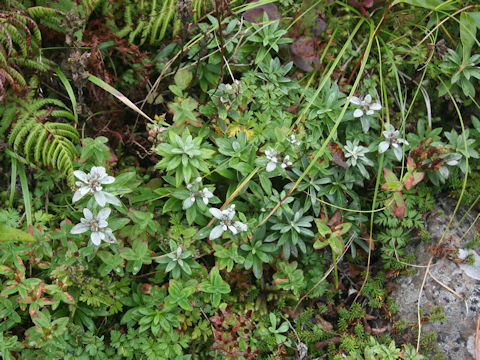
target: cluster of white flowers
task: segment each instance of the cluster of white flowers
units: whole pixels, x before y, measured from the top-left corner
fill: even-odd
[[[222,210],[215,208],[210,208],[209,211],[216,219],[220,220],[220,225],[218,225],[212,229],[209,236],[210,240],[218,238],[228,229],[235,235],[239,232],[247,231],[247,225],[242,223],[243,222],[233,220],[235,213],[235,205],[231,205],[228,209]]]
[[[81,181],[76,181],[77,190],[74,194],[72,201],[76,202],[88,194],[93,195],[98,205],[102,207],[98,214],[93,214],[91,210],[87,208],[83,209],[84,218],[81,218],[80,223],[74,226],[71,231],[72,234],[79,234],[91,231],[90,238],[94,245],[99,246],[102,240],[109,243],[113,243],[116,239],[108,225],[107,219],[111,212],[111,208],[103,208],[107,203],[115,205],[121,205],[120,201],[113,195],[104,191],[102,185],[112,184],[115,180],[114,177],[107,175],[104,167],[92,167],[89,174],[79,170],[74,171],[74,175]]]
[[[113,195],[104,191],[102,185],[111,184],[114,182],[115,178],[107,175],[104,167],[98,166],[100,167],[92,167],[92,168],[89,174],[79,170],[73,172],[74,174],[80,181],[75,182],[78,189],[74,194],[72,202],[75,202],[81,199],[87,194],[92,194],[98,204],[103,208],[107,202],[114,205],[120,205],[120,201]]]
[[[376,102],[372,104],[372,96],[368,93],[363,99],[355,96],[352,96],[351,101],[353,104],[360,106],[360,108],[355,110],[353,116],[356,118],[361,117],[365,114],[370,116],[374,114],[374,111],[377,111],[382,109],[382,105],[378,102]]]
[[[265,155],[266,157],[269,161],[266,167],[266,170],[267,172],[271,172],[275,170],[278,162],[279,161],[278,156],[279,153],[275,150],[272,148],[270,148],[265,151]]]
[[[204,188],[200,190],[196,189],[200,183],[201,183],[202,179],[201,177],[197,177],[193,183],[187,185],[187,189],[191,191],[190,192],[189,197],[184,200],[183,203],[183,208],[184,210],[189,208],[195,203],[197,195],[201,198],[205,205],[209,204],[209,199],[213,197],[214,195],[213,194],[208,188],[204,187]]]
[[[399,137],[399,131],[394,129],[394,125],[388,124],[388,130],[383,131],[383,135],[386,139],[386,141],[382,141],[379,145],[379,153],[383,153],[390,147],[392,148],[396,157],[400,161],[403,155],[402,144],[409,145],[408,141]]]
[[[91,230],[91,240],[94,245],[99,246],[102,240],[109,243],[114,243],[116,239],[115,238],[112,231],[108,226],[108,224],[106,220],[110,214],[111,210],[110,208],[104,208],[100,210],[98,214],[94,215],[87,207],[83,209],[84,218],[81,218],[80,223],[74,226],[71,231],[72,234],[80,234]]]
[[[265,155],[269,162],[268,163],[266,167],[266,172],[270,172],[274,171],[279,163],[282,169],[283,168],[284,169],[292,165],[292,163],[290,160],[290,156],[286,155],[280,164],[280,160],[279,153],[275,150],[272,148],[270,148],[265,151]]]
[[[281,167],[284,169],[292,165],[292,162],[290,160],[290,156],[288,155],[287,154],[284,158],[283,163],[282,161]]]
[[[301,143],[302,142],[298,140],[294,134],[293,134],[289,137],[291,138],[287,138],[287,141],[293,145],[295,146],[299,146]]]

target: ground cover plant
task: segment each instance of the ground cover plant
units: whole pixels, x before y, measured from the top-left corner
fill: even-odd
[[[423,223],[438,194],[448,194],[474,208],[480,194],[478,183],[480,132],[479,82],[480,78],[480,10],[475,1],[408,0],[382,1],[314,1],[166,0],[162,1],[100,0],[0,0],[0,355],[5,359],[442,359],[435,347],[435,335],[418,331],[422,322],[442,319],[441,308],[421,317],[420,323],[404,326],[395,316],[396,303],[389,296],[396,276],[415,270],[407,265],[415,260],[404,251],[413,236],[429,239]]]

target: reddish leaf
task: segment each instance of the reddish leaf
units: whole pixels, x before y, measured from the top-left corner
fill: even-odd
[[[295,104],[293,105],[292,105],[286,108],[285,111],[286,111],[293,114],[297,114],[298,110],[299,104]]]
[[[348,170],[349,166],[345,161],[345,156],[343,151],[339,144],[334,142],[328,142],[328,147],[332,156],[332,158],[333,162],[342,167]]]
[[[331,226],[329,227],[339,224],[341,222],[341,218],[342,219],[340,210],[337,210],[334,214],[330,219],[328,222],[328,226]]]
[[[278,9],[278,8],[274,3],[269,3],[264,5],[258,6],[244,12],[243,16],[245,20],[253,23],[257,23],[261,22],[263,18],[264,12],[266,12],[270,20],[276,20],[281,18],[281,14]],[[258,1],[253,1],[256,2]]]
[[[390,170],[386,168],[384,168],[384,175],[386,182],[383,186],[382,184],[382,189],[385,190],[394,192],[398,192],[402,190],[403,189],[403,185],[398,179],[396,175]]]
[[[385,204],[386,208],[392,212],[398,219],[403,219],[405,212],[406,209],[402,193],[400,192],[395,192],[392,197],[386,200]]]
[[[412,170],[416,169],[416,165],[412,157],[408,157],[407,162],[407,170],[410,171],[414,171]]]
[[[324,19],[319,16],[318,15],[315,19],[315,20],[311,27],[312,34],[317,37],[321,35],[326,29],[326,23]]]
[[[351,5],[358,9],[367,8],[369,8],[373,6],[374,2],[374,0],[350,0]]]
[[[307,72],[311,72],[315,69],[319,69],[321,65],[318,54],[318,51],[316,43],[316,38],[308,36],[301,36],[295,40],[290,47],[290,51],[292,56],[292,59],[295,65],[302,70]]]
[[[414,173],[410,175],[404,183],[405,188],[408,190],[410,190],[410,188],[414,186],[423,180],[425,173],[421,172],[414,172]]]
[[[292,52],[297,55],[306,58],[313,59],[316,55],[316,42],[315,38],[307,36],[301,36],[292,43],[291,48]]]

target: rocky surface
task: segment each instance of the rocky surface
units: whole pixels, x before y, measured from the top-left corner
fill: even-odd
[[[467,211],[466,207],[460,206],[450,226],[449,231],[442,242],[442,249],[433,260],[429,271],[438,281],[434,280],[431,276],[427,276],[421,299],[421,307],[425,313],[429,313],[432,306],[441,306],[447,318],[444,322],[426,323],[422,326],[422,334],[433,331],[437,334],[438,350],[446,355],[446,359],[459,360],[474,360],[474,343],[476,320],[480,313],[480,279],[480,262],[473,266],[458,265],[458,249],[464,258],[465,254],[465,244],[474,237],[476,232],[475,226],[465,237],[466,231],[475,219],[475,214],[468,213],[460,224],[458,224]],[[431,241],[427,243],[419,240],[411,244],[406,252],[415,252],[417,265],[426,265],[432,255],[430,248],[434,247],[442,236],[453,214],[457,201],[446,198],[441,198],[432,212],[426,218],[426,229],[431,236]],[[425,268],[418,268],[417,274],[410,276],[402,276],[397,281],[397,286],[392,295],[399,307],[398,318],[404,320],[409,324],[417,323],[417,305],[418,297],[425,273]],[[449,290],[445,286],[456,292],[461,298]]]

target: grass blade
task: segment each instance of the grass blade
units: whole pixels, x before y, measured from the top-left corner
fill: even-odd
[[[73,114],[74,112],[75,123],[78,123],[77,104],[76,98],[73,90],[68,80],[64,74],[60,69],[60,68],[57,67],[54,69],[65,88],[68,94],[72,104]]]
[[[27,179],[24,167],[23,165],[17,163],[19,176],[22,189],[22,192],[23,196],[26,215],[28,225],[32,225],[32,218],[31,201],[30,192],[29,192]],[[14,162],[17,162],[17,159],[13,159]]]
[[[131,101],[124,95],[119,91],[99,78],[89,73],[89,81],[102,88],[108,92],[122,102],[127,106],[133,110],[153,123],[154,121],[139,108]]]

